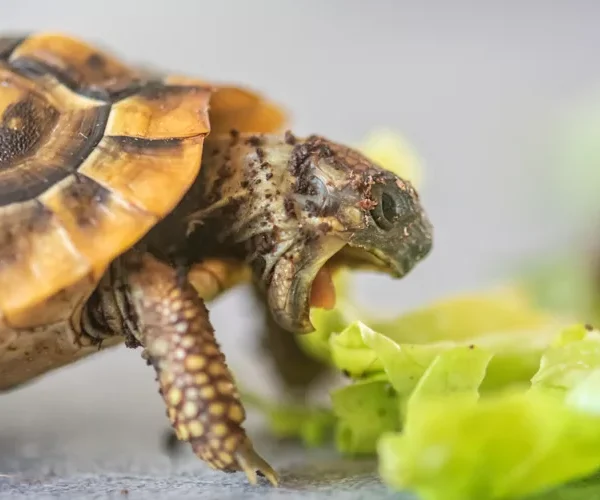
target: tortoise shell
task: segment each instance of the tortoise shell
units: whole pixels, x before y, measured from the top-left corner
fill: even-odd
[[[91,293],[112,261],[135,244],[177,205],[199,173],[204,140],[208,133],[220,133],[235,128],[241,131],[270,132],[281,128],[284,118],[282,111],[251,92],[239,88],[214,86],[200,80],[173,75],[155,75],[122,62],[112,55],[83,41],[62,34],[38,33],[27,36],[0,38],[0,359],[3,347],[9,346],[20,329],[32,330],[69,320],[74,328],[78,324],[77,311]]]

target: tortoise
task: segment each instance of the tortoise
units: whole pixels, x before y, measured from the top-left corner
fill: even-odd
[[[195,77],[164,73],[125,63],[106,49],[66,33],[32,32],[0,39],[0,392],[18,388],[50,371],[117,344],[143,348],[142,356],[154,369],[170,423],[179,440],[190,444],[194,454],[214,469],[226,472],[243,471],[253,485],[260,474],[276,486],[278,474],[256,451],[243,426],[245,412],[236,384],[214,334],[206,304],[238,284],[253,283],[276,328],[294,335],[313,331],[310,308],[334,306],[335,294],[331,274],[341,268],[372,269],[401,279],[432,249],[432,225],[412,184],[373,163],[356,150],[318,135],[298,137],[286,129],[286,116],[281,107],[248,88],[208,82]]]

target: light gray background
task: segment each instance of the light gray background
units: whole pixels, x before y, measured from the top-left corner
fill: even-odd
[[[427,177],[423,197],[436,227],[434,254],[402,282],[393,282],[381,277],[360,276],[359,297],[372,305],[379,300],[388,311],[398,311],[452,291],[469,289],[499,280],[515,259],[560,245],[572,229],[573,218],[549,188],[548,174],[556,126],[566,113],[599,88],[600,4],[591,0],[507,2],[446,1],[270,0],[159,1],[1,0],[0,29],[6,31],[41,29],[64,30],[104,44],[128,59],[214,79],[245,82],[285,104],[293,114],[294,128],[300,135],[314,131],[351,144],[360,141],[369,131],[384,125],[404,134],[424,159]],[[341,465],[324,452],[310,454],[279,447],[266,438],[260,448],[287,473],[287,486],[276,493],[266,488],[247,490],[242,477],[214,474],[188,456],[182,465],[172,464],[159,452],[159,439],[166,422],[152,371],[140,360],[140,353],[120,348],[48,376],[25,389],[0,399],[0,473],[16,475],[11,479],[0,479],[0,497],[19,494],[32,497],[77,495],[78,487],[90,495],[116,494],[127,487],[131,497],[238,498],[244,490],[274,498],[286,492],[305,497],[370,498],[387,496],[363,463]],[[213,305],[212,317],[232,368],[265,394],[274,394],[267,367],[254,354],[257,324],[242,289]],[[331,471],[321,479],[314,471]]]

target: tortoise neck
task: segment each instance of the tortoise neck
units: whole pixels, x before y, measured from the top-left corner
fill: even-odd
[[[185,215],[191,224],[190,244],[194,249],[209,241],[218,246],[219,257],[231,252],[247,260],[255,249],[251,242],[255,237],[269,233],[284,225],[285,213],[285,195],[290,192],[293,180],[287,168],[294,146],[287,143],[284,136],[233,135],[216,137],[207,141],[204,152],[202,168],[199,176],[187,197],[192,199],[190,207],[195,203],[194,209]]]
[[[206,140],[201,171],[196,183],[201,192],[193,195],[202,202],[199,211],[230,202],[251,206],[258,200],[261,206],[268,200],[275,198],[288,189],[291,179],[287,168],[294,146],[286,142],[286,138],[278,135],[247,135],[233,134],[226,136],[217,136]]]
[[[178,206],[171,214],[151,231],[145,241],[156,255],[176,255],[191,263],[210,257],[231,257],[252,263],[258,245],[263,245],[284,235],[282,229],[286,226],[286,196],[291,190],[294,179],[288,167],[294,146],[290,135],[254,135],[232,134],[206,138],[204,149],[202,167],[199,175]]]

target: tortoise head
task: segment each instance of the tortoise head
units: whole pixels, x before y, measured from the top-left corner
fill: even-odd
[[[432,226],[420,202],[418,193],[409,182],[374,164],[357,151],[318,136],[311,136],[303,140],[296,139],[288,134],[286,142],[292,148],[287,156],[286,188],[282,189],[285,218],[280,225],[284,234],[263,258],[272,263],[267,271],[263,268],[259,275],[266,289],[268,304],[275,320],[282,327],[292,332],[306,333],[314,330],[310,320],[310,307],[332,307],[336,298],[331,273],[341,268],[366,269],[385,273],[396,278],[403,277],[430,252],[432,245]]]

